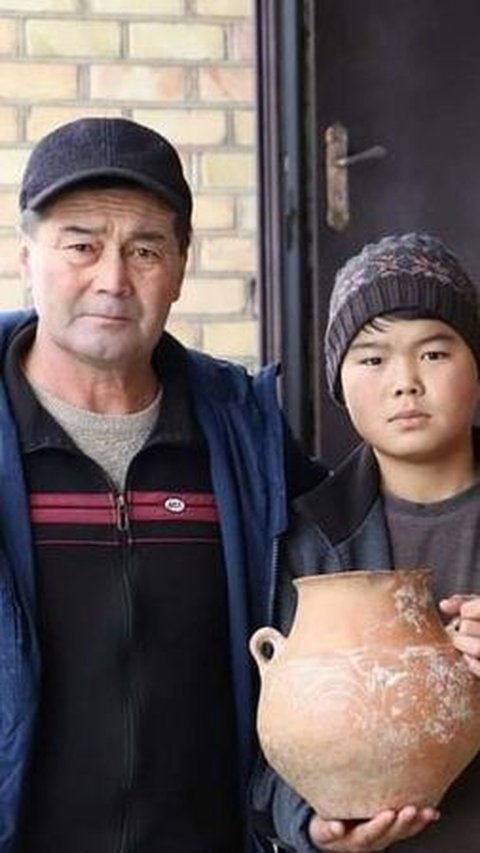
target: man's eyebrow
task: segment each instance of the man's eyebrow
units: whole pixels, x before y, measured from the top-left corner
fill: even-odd
[[[104,227],[84,226],[72,223],[62,226],[60,230],[62,234],[70,234],[80,236],[95,236],[104,233]],[[141,230],[133,233],[129,236],[128,240],[143,240],[149,242],[166,242],[168,238],[166,234],[162,231]]]
[[[135,239],[144,240],[150,242],[164,242],[168,239],[166,234],[162,231],[139,231],[132,234],[130,239]]]
[[[60,227],[60,232],[65,234],[88,235],[97,234],[101,233],[103,229],[90,226],[83,226],[75,224],[68,224]]]

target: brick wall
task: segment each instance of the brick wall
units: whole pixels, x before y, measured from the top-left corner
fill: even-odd
[[[256,267],[256,186],[254,140],[254,73],[253,0],[0,0],[0,308],[18,307],[28,301],[17,275],[16,196],[21,171],[33,142],[56,125],[82,115],[108,114],[128,116],[159,130],[177,144],[196,198],[194,222],[195,234],[183,296],[173,311],[168,327],[186,343],[252,365],[257,359],[257,324],[252,297],[252,282]]]

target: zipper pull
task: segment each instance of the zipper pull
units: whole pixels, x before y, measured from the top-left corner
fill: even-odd
[[[116,520],[117,528],[119,531],[124,533],[128,531],[129,527],[129,523],[128,508],[126,500],[124,494],[119,494],[116,498]]]

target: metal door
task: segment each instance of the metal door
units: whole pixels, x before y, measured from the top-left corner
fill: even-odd
[[[476,0],[313,0],[307,4],[312,45],[309,70],[313,104],[306,124],[312,147],[311,243],[313,248],[311,377],[303,377],[309,382],[314,401],[314,449],[332,462],[344,454],[354,439],[343,413],[329,400],[325,390],[322,349],[329,294],[337,267],[364,244],[388,233],[421,230],[439,235],[459,256],[472,276],[480,282],[480,3]]]

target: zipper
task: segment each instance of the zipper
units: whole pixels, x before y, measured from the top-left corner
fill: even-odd
[[[276,535],[273,540],[270,563],[270,583],[269,588],[267,591],[267,624],[273,624],[273,620],[275,615],[275,608],[278,591],[279,573],[279,555],[281,535]]]
[[[127,670],[126,674],[127,684],[124,700],[124,771],[122,804],[120,815],[118,853],[126,853],[129,845],[129,796],[132,789],[134,770],[134,697],[132,691],[132,686],[130,664],[127,664]],[[122,562],[122,577],[123,603],[125,618],[125,642],[128,648],[133,638],[133,610],[131,585],[129,575],[129,558],[128,549],[131,542],[130,537],[130,520],[128,503],[124,492],[115,493],[115,524],[120,535],[123,555]]]
[[[116,525],[119,532],[126,533],[129,531],[129,522],[128,505],[124,493],[117,494],[115,499],[116,511]]]

